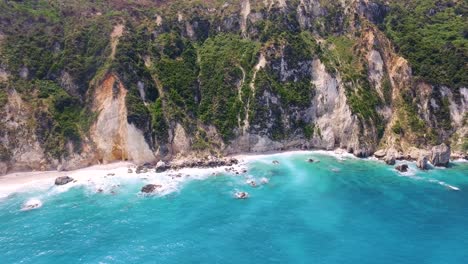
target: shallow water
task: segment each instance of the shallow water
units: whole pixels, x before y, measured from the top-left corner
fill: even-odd
[[[380,162],[350,158],[341,159],[319,153],[292,153],[279,155],[260,156],[247,162],[248,174],[240,176],[224,174],[199,180],[186,180],[173,192],[161,196],[145,197],[138,194],[144,180],[111,180],[119,183],[114,192],[95,193],[95,189],[84,186],[72,188],[64,192],[57,192],[56,186],[46,190],[33,190],[12,195],[0,202],[0,263],[446,263],[468,263],[468,163],[454,163],[450,169],[437,169],[424,172],[416,170],[414,164],[410,164],[410,172],[402,175]],[[42,207],[22,212],[21,206],[32,198],[40,199]],[[262,177],[268,178],[270,183],[254,188],[245,183],[251,177],[259,184]],[[238,201],[232,197],[237,190],[247,191],[251,198]],[[306,163],[307,157],[313,157],[318,163]],[[273,165],[272,160],[280,160],[280,165]]]

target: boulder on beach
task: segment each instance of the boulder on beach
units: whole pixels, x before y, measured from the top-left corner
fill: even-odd
[[[403,172],[407,172],[408,168],[408,165],[406,164],[401,164],[399,165],[398,165],[394,168],[398,171]]]
[[[152,193],[156,191],[157,189],[162,187],[162,185],[152,184],[148,184],[144,186],[143,186],[141,190],[141,192],[146,193]]]
[[[384,149],[379,149],[381,150],[377,150],[374,154],[375,157],[380,159],[386,156],[386,150]]]
[[[129,173],[133,173],[133,170],[130,168],[129,167],[127,172]]]
[[[435,146],[432,148],[430,160],[433,165],[436,166],[448,166],[449,161],[450,157],[450,147],[443,143],[441,145]]]
[[[138,174],[142,173],[144,169],[144,167],[140,165],[136,167],[135,172]]]
[[[420,156],[416,162],[416,166],[420,169],[423,170],[427,170],[428,168],[428,160],[426,156],[422,155],[423,156]]]
[[[155,172],[165,172],[163,171],[167,170],[167,166],[165,162],[161,160],[156,164],[155,170],[157,171]]]
[[[67,176],[62,176],[55,179],[55,185],[64,185],[70,182],[74,181],[75,180],[71,177]]]

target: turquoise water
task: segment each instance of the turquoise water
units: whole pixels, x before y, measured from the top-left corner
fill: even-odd
[[[53,189],[15,194],[0,202],[0,263],[445,263],[468,263],[468,163],[454,163],[450,169],[438,169],[420,173],[411,165],[411,172],[406,176],[400,175],[391,167],[376,161],[352,159],[341,160],[328,155],[298,153],[291,155],[279,155],[265,156],[248,163],[249,174],[258,180],[262,177],[269,178],[269,183],[256,188],[246,185],[244,176],[224,175],[185,182],[179,191],[160,197],[143,197],[137,194],[142,185],[138,180],[122,185],[115,195],[94,193],[85,187],[74,188],[64,193],[48,195]],[[30,198],[42,195],[43,206],[36,210],[20,211],[21,205]],[[233,194],[237,189],[249,192],[250,198],[246,200],[233,200]],[[312,156],[321,163],[307,163],[305,159]],[[271,160],[280,160],[280,165],[272,165]],[[461,189],[457,191],[450,189],[449,185]]]

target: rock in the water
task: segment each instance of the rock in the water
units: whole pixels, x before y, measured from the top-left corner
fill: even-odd
[[[236,192],[235,196],[237,200],[238,199],[247,199],[249,196],[250,195],[246,192]]]
[[[385,157],[386,153],[386,150],[385,149],[381,149],[381,150],[376,151],[374,154],[375,157],[380,159],[381,158]]]
[[[253,187],[257,187],[257,185],[255,181],[256,180],[248,180],[247,183],[248,184]]]
[[[417,167],[422,170],[427,170],[428,168],[428,160],[426,156],[420,156],[416,162]]]
[[[392,155],[387,155],[384,159],[385,163],[388,165],[395,165],[395,157]]]
[[[56,177],[55,184],[56,185],[64,185],[70,182],[74,181],[74,179],[68,176],[62,176],[57,178]]]
[[[133,173],[133,171],[130,167],[128,170],[128,173]]]
[[[38,199],[32,198],[23,204],[21,210],[24,211],[36,209],[41,207],[43,202]]]
[[[279,161],[275,160],[273,160],[272,163],[276,165],[279,164]]]
[[[307,161],[310,163],[313,163],[315,161],[311,158],[310,157]]]
[[[443,143],[441,145],[435,146],[432,149],[430,160],[433,165],[436,166],[448,166],[449,161],[450,157],[450,147]]]
[[[146,193],[152,193],[156,191],[157,189],[162,187],[161,185],[153,184],[148,184],[142,187],[141,192]]]
[[[156,172],[165,172],[163,171],[167,170],[167,166],[165,162],[161,160],[162,161],[159,161],[156,165],[155,170],[156,168]]]
[[[408,165],[406,164],[401,164],[399,165],[398,165],[394,168],[397,170],[401,172],[407,172],[408,169]]]

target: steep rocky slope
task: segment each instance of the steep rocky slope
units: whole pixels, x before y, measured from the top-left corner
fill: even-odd
[[[127,160],[143,163],[189,155],[217,155],[298,148],[345,149],[362,158],[380,149],[399,156],[410,155],[443,143],[450,145],[454,154],[466,156],[468,147],[467,7],[464,1],[343,0],[339,1],[304,0],[160,1],[46,1],[3,1],[0,6],[0,172],[37,169],[71,169],[97,163]]]

